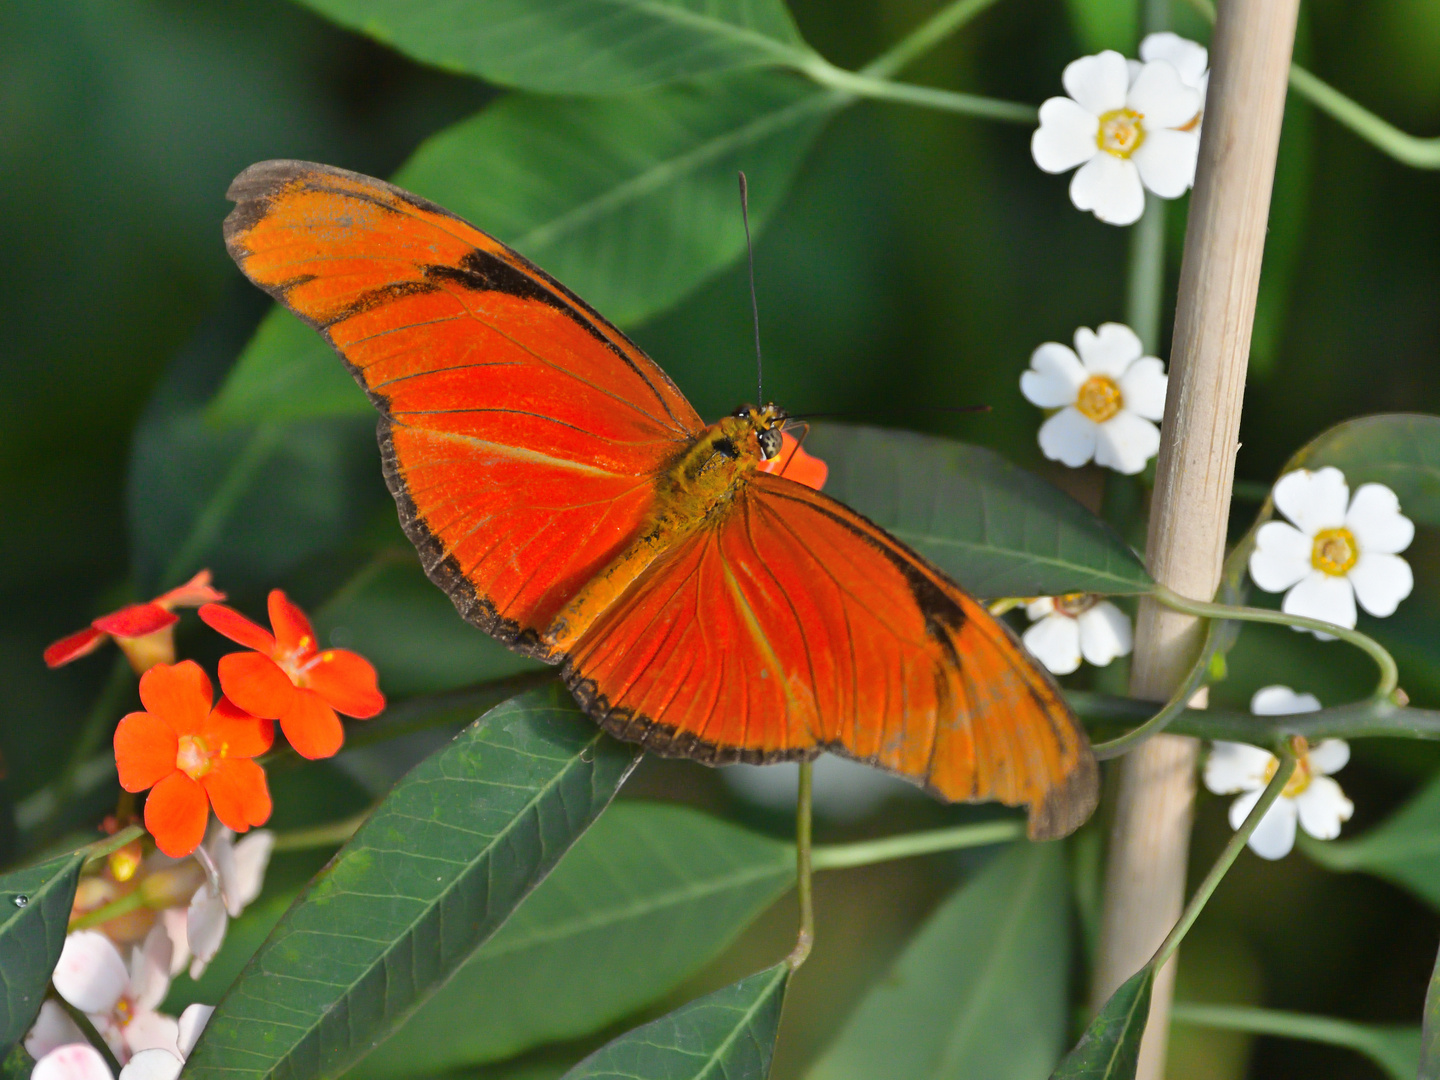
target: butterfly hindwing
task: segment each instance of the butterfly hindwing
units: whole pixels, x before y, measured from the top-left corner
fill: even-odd
[[[1040,838],[1065,835],[1087,818],[1098,797],[1098,773],[1085,736],[1052,680],[1037,668],[1012,633],[940,572],[863,517],[820,493],[778,477],[753,473],[721,521],[694,534],[638,581],[581,641],[565,665],[567,679],[593,716],[616,734],[666,753],[718,762],[799,759],[826,749],[894,772],[951,801],[989,799],[1029,807],[1031,835]]]
[[[399,504],[401,520],[433,579],[449,592],[464,616],[522,651],[545,656],[537,636],[557,611],[631,540],[654,506],[654,477],[702,428],[701,420],[666,375],[620,332],[558,283],[498,241],[432,203],[379,180],[309,162],[273,161],[251,166],[235,180],[228,195],[238,203],[225,223],[226,244],[246,275],[320,332],[336,348],[381,414],[380,438],[387,481]]]

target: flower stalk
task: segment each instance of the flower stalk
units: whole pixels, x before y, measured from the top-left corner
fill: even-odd
[[[813,759],[800,762],[796,818],[797,895],[800,911],[800,924],[796,945],[787,959],[792,972],[804,963],[812,948],[814,937],[814,922],[812,876],[812,815]]]

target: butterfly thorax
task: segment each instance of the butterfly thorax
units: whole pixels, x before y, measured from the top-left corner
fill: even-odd
[[[543,637],[556,659],[567,653],[586,629],[659,557],[695,529],[717,526],[756,467],[778,455],[783,412],[774,404],[758,407],[747,405],[703,430],[657,479],[654,508],[630,544],[558,613]]]

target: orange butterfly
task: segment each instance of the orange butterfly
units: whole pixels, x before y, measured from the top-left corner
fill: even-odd
[[[746,407],[708,426],[654,362],[573,293],[503,244],[421,197],[363,175],[307,162],[271,161],[251,166],[232,183],[224,238],[245,275],[316,329],[334,346],[382,416],[378,433],[386,479],[425,568],[466,619],[519,652],[557,665],[583,709],[610,733],[660,753],[714,764],[809,759],[826,749],[899,774],[949,801],[991,799],[1028,807],[1031,837],[1062,837],[1083,823],[1098,799],[1097,767],[1083,732],[1050,677],[1028,657],[1013,634],[939,570],[854,511],[811,488],[759,468],[779,453],[784,413],[774,405]]]

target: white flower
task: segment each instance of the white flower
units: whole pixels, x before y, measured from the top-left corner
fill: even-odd
[[[1128,655],[1134,647],[1130,620],[1112,603],[1090,594],[1077,593],[1056,597],[1040,597],[1027,604],[1026,612],[1032,623],[1022,637],[1025,647],[1054,674],[1068,674],[1078,669],[1082,658],[1095,666],[1106,666],[1117,657]]]
[[[1019,384],[1025,397],[1040,408],[1060,410],[1046,420],[1038,432],[1039,445],[1046,457],[1076,468],[1091,460],[1125,474],[1138,474],[1158,451],[1160,439],[1155,421],[1162,420],[1168,380],[1160,359],[1143,355],[1143,347],[1136,333],[1121,323],[1104,323],[1094,332],[1082,326],[1074,334],[1075,350],[1056,342],[1047,342],[1035,350]]]
[[[816,816],[840,822],[856,821],[865,817],[891,796],[911,797],[917,790],[907,783],[880,771],[830,754],[822,754],[815,760],[812,778],[812,802]],[[720,772],[728,785],[741,798],[770,810],[793,810],[798,795],[798,767],[794,762],[770,765],[736,765],[724,767]]]
[[[1182,83],[1200,93],[1200,108],[1189,124],[1183,125],[1183,129],[1198,131],[1202,120],[1205,97],[1208,90],[1208,50],[1204,46],[1169,31],[1148,34],[1141,42],[1138,50],[1143,62],[1168,61],[1176,70]],[[1144,65],[1131,60],[1132,80]]]
[[[33,1025],[24,1040],[25,1050],[37,1061],[52,1051],[62,1046],[86,1042],[86,1037],[67,1011],[58,1002],[48,999],[43,1002]]]
[[[1061,173],[1079,166],[1070,184],[1070,196],[1076,208],[1093,211],[1099,221],[1128,226],[1143,213],[1146,188],[1162,198],[1178,198],[1193,184],[1199,141],[1197,132],[1184,129],[1193,122],[1202,105],[1199,91],[1185,84],[1175,66],[1166,59],[1143,63],[1132,79],[1125,57],[1108,49],[1098,55],[1079,58],[1065,68],[1062,81],[1068,96],[1045,100],[1039,111],[1040,126],[1032,137],[1032,154],[1038,166],[1048,173]]]
[[[179,1021],[156,1010],[170,986],[171,940],[162,926],[155,926],[142,944],[133,950],[129,969],[114,944],[98,931],[82,930],[68,935],[52,979],[56,991],[73,1006],[86,1014],[122,1064],[143,1050],[163,1049],[180,1058],[183,1032],[193,1029],[196,1036],[210,1012],[207,1006],[190,1006]]]
[[[116,1080],[103,1058],[90,1044],[82,1042],[63,1046],[49,1052],[37,1061],[31,1075],[31,1080]],[[168,1051],[155,1049],[139,1052],[121,1070],[118,1080],[176,1080],[180,1073],[183,1062]]]
[[[1248,846],[1259,856],[1272,860],[1282,858],[1293,848],[1297,824],[1316,839],[1334,839],[1353,812],[1353,805],[1330,775],[1342,769],[1349,759],[1349,746],[1342,740],[1328,738],[1299,756],[1295,772],[1249,839]],[[1204,785],[1215,794],[1245,793],[1230,806],[1229,819],[1233,829],[1240,828],[1278,768],[1278,758],[1263,749],[1240,743],[1216,741],[1204,769]],[[1284,686],[1268,686],[1254,693],[1250,711],[1260,715],[1284,715],[1318,710],[1320,703],[1312,694],[1298,694]]]
[[[1260,527],[1248,566],[1254,583],[1267,592],[1287,591],[1281,606],[1286,613],[1310,617],[1352,628],[1357,624],[1356,600],[1369,614],[1380,617],[1391,615],[1413,588],[1413,576],[1408,563],[1397,554],[1408,547],[1414,536],[1414,524],[1400,513],[1398,498],[1390,488],[1376,483],[1363,484],[1351,498],[1342,471],[1328,466],[1317,471],[1299,470],[1284,475],[1273,488],[1274,505],[1294,524],[1273,520]]]
[[[194,893],[186,917],[186,939],[189,951],[196,957],[190,967],[190,977],[198,979],[223,943],[229,919],[237,917],[261,892],[274,842],[274,834],[266,830],[254,830],[236,844],[234,832],[220,825],[196,852],[197,858],[207,870],[207,881]]]

